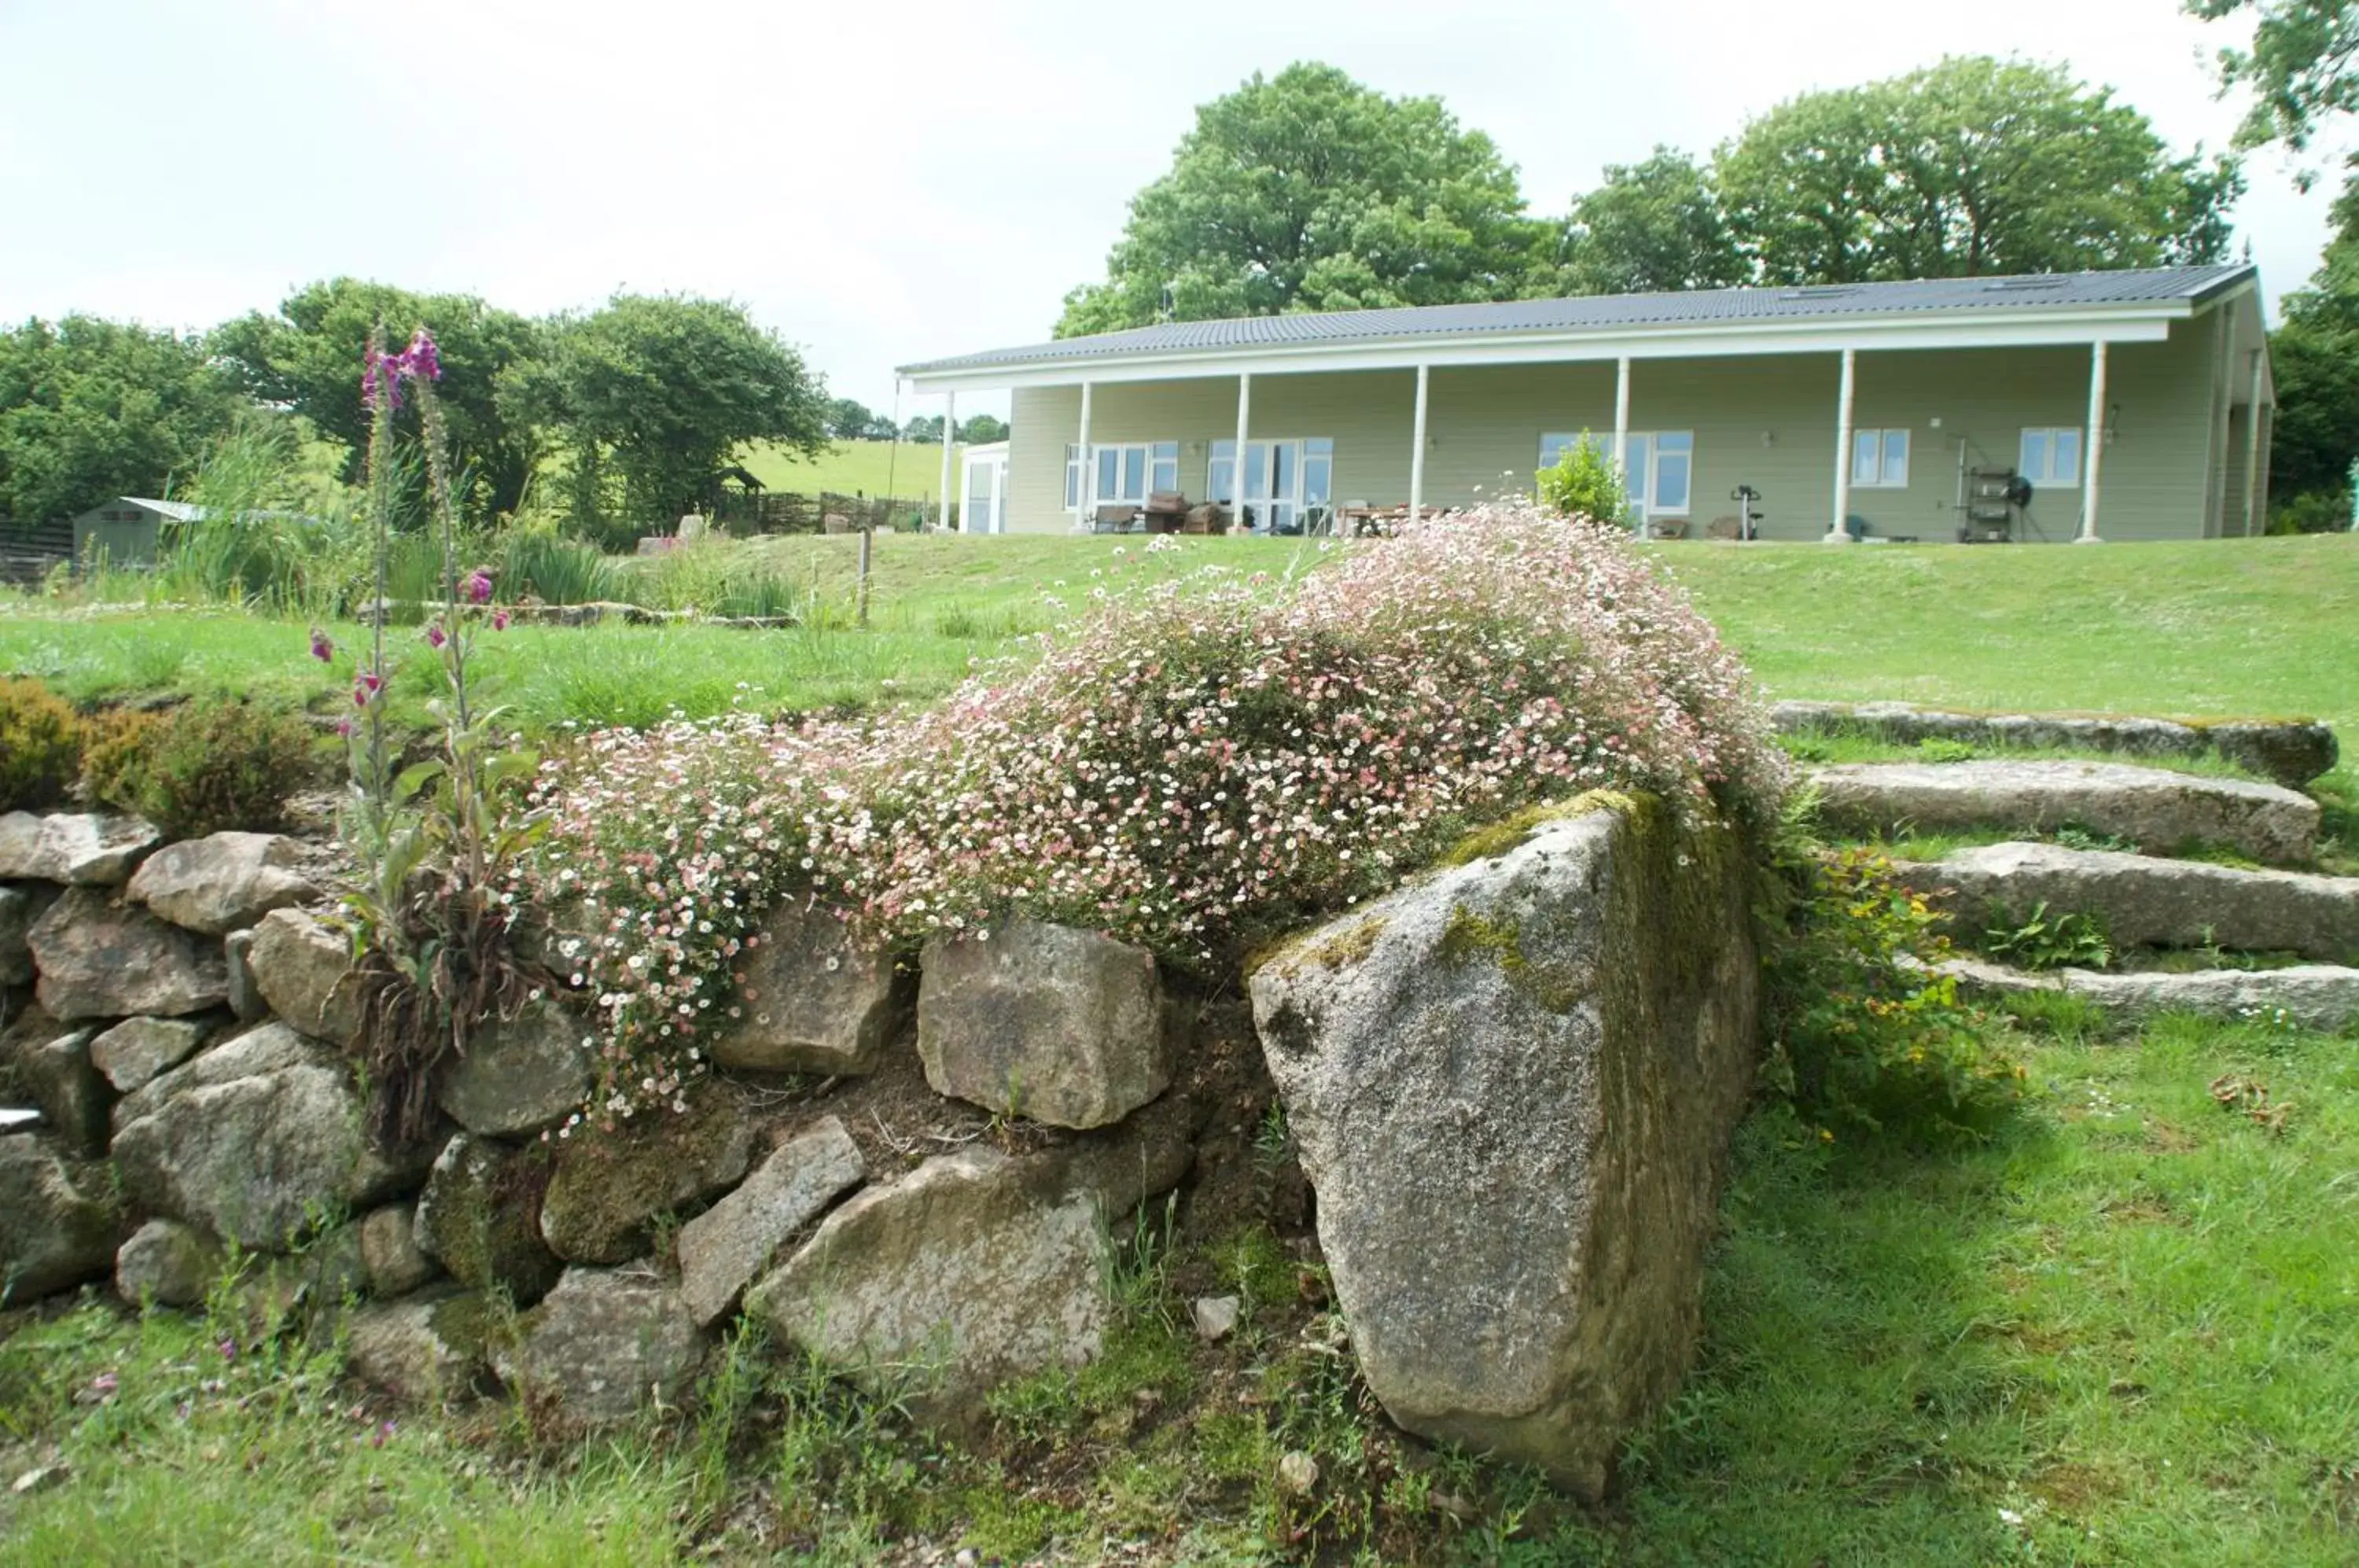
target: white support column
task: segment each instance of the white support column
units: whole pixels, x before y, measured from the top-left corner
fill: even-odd
[[[953,454],[956,426],[956,402],[955,392],[946,394],[946,404],[943,423],[939,522],[940,532],[950,532],[953,474]]]
[[[1408,508],[1409,519],[1414,522],[1421,517],[1429,400],[1429,366],[1420,363],[1416,374]]]
[[[1078,439],[1078,468],[1075,491],[1075,513],[1073,526],[1076,531],[1090,531],[1094,471],[1090,446],[1093,403],[1093,384],[1085,379],[1081,385],[1081,403]]]
[[[1851,492],[1851,471],[1855,381],[1855,351],[1847,347],[1842,352],[1833,494],[1833,516],[1829,531],[1822,537],[1822,543],[1838,544],[1853,542],[1846,525]]]
[[[2247,445],[2245,458],[2245,490],[2244,505],[2244,532],[2248,537],[2265,531],[2258,516],[2259,472],[2262,457],[2261,429],[2265,354],[2256,349],[2253,353],[2247,411]]]
[[[1250,372],[1241,372],[1239,376],[1238,395],[1233,455],[1231,511],[1233,526],[1244,528],[1247,488],[1245,481],[1245,453],[1248,438],[1252,377]]]
[[[2102,542],[2098,530],[2101,470],[2104,447],[2108,343],[2101,339],[2093,345],[2090,381],[2090,397],[2083,458],[2083,501],[2081,526],[2074,543]]]
[[[1632,369],[1630,357],[1624,355],[1617,360],[1614,429],[1612,459],[1615,474],[1620,477],[1626,495],[1628,488],[1628,476],[1626,469],[1630,416]]]

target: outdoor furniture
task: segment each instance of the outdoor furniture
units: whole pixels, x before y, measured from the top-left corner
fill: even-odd
[[[1141,508],[1129,506],[1102,506],[1096,509],[1093,518],[1093,532],[1099,534],[1118,534],[1139,531]]]
[[[1224,535],[1228,530],[1229,522],[1227,509],[1216,502],[1206,502],[1187,511],[1180,531],[1189,535]]]
[[[1146,523],[1148,532],[1166,534],[1179,532],[1190,510],[1183,494],[1178,491],[1158,491],[1150,495],[1144,510]]]

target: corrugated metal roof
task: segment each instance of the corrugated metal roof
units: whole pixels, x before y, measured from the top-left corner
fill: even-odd
[[[182,523],[200,520],[204,514],[202,508],[190,503],[149,498],[125,496],[117,498],[115,505],[135,506],[158,513]]]
[[[1476,303],[1178,322],[995,350],[902,366],[905,375],[1227,350],[1394,340],[1411,337],[1476,338],[1492,335],[1639,330],[1849,317],[2051,311],[2098,307],[2201,301],[2248,278],[2255,269],[2240,266],[1973,278],[1795,288],[1770,287]]]

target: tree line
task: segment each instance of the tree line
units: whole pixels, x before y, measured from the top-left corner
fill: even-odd
[[[1068,294],[1059,335],[1114,331],[1163,321],[1748,285],[1798,285],[2208,263],[2223,257],[2243,177],[2234,156],[2173,153],[2140,113],[2057,65],[1963,56],[1888,81],[1800,95],[1761,114],[1704,159],[1664,146],[1638,163],[1613,166],[1560,217],[1531,216],[1516,172],[1486,135],[1464,127],[1433,97],[1388,98],[1331,66],[1301,62],[1201,106],[1169,171],[1136,195],[1103,278]]]
[[[371,422],[360,391],[363,347],[380,324],[397,344],[421,324],[435,334],[445,373],[440,391],[467,512],[479,520],[516,512],[535,484],[554,483],[561,506],[589,531],[627,531],[631,522],[671,518],[710,497],[720,472],[741,444],[761,440],[809,456],[829,444],[832,407],[821,377],[789,346],[732,302],[686,296],[617,295],[597,310],[529,318],[469,295],[419,293],[375,282],[337,278],[296,289],[274,312],[252,312],[203,333],[182,333],[79,316],[0,330],[0,516],[25,525],[71,516],[116,495],[156,495],[188,476],[243,422],[298,418],[332,448],[348,483],[361,474]]]
[[[889,414],[872,411],[853,398],[831,399],[827,422],[828,434],[835,440],[898,441],[923,443],[939,443],[943,436],[943,416],[918,416],[897,426]],[[953,440],[967,444],[981,444],[1007,441],[1010,432],[1007,422],[985,413],[957,423]]]

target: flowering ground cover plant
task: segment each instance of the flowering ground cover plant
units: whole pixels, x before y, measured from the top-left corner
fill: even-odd
[[[1477,824],[1598,788],[1647,790],[1686,811],[1759,828],[1774,819],[1787,771],[1734,654],[1617,531],[1509,499],[1415,528],[1289,583],[1218,576],[1113,589],[1016,672],[983,672],[933,710],[772,729],[755,717],[593,735],[544,766],[529,803],[549,825],[509,890],[553,913],[560,971],[597,1000],[605,1036],[604,1116],[673,1099],[703,1062],[702,1039],[734,1008],[733,964],[778,898],[815,900],[896,946],[1024,915],[1101,928],[1200,972],[1232,965],[1261,940],[1384,890]]]

